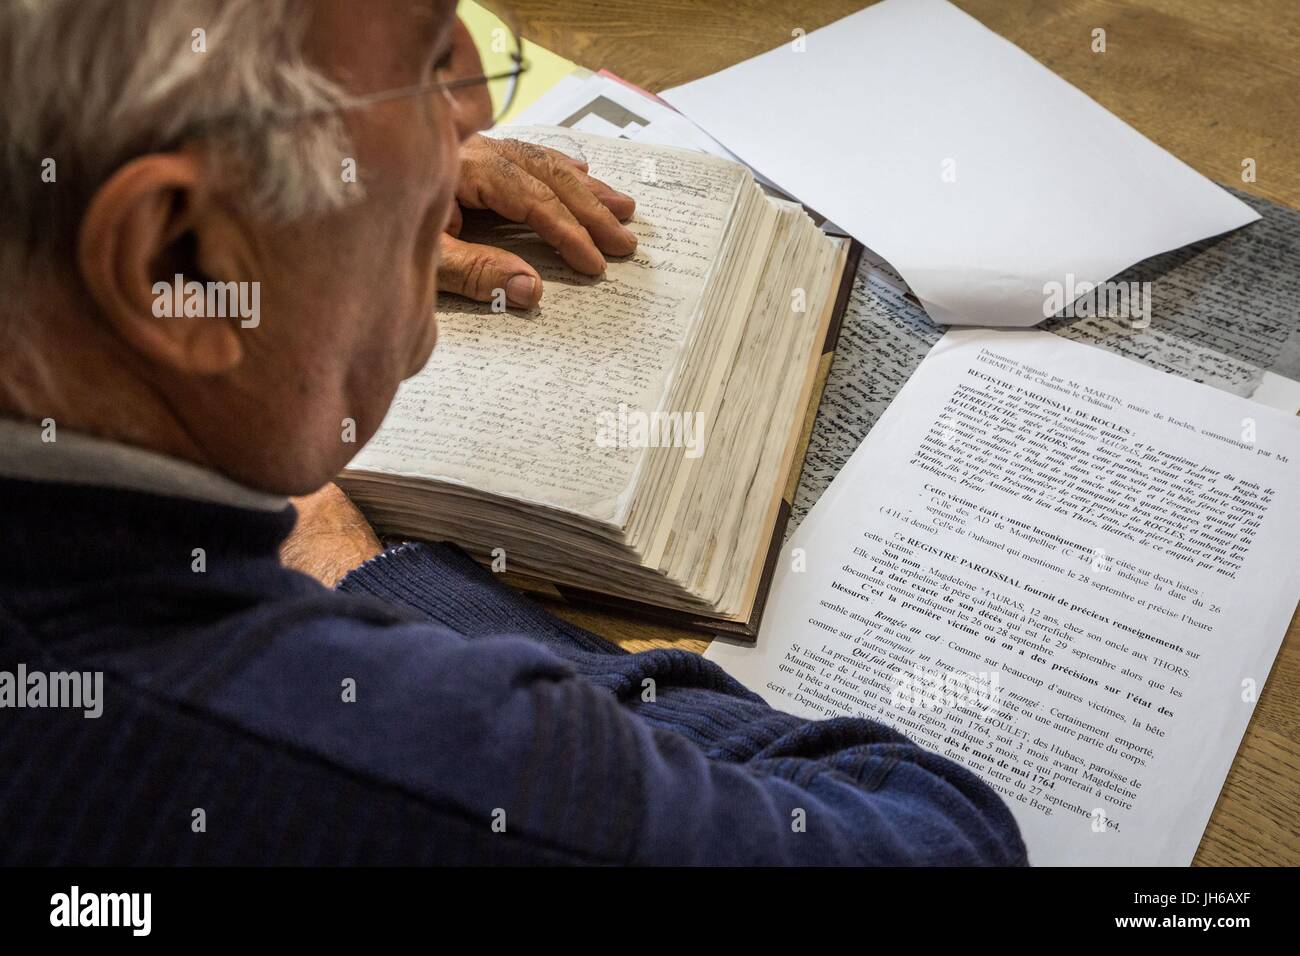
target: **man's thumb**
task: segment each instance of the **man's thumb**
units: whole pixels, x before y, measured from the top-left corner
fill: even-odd
[[[448,235],[442,235],[442,252],[438,275],[438,287],[440,291],[455,293],[480,302],[495,302],[519,308],[533,308],[541,301],[542,283],[536,271],[518,256],[491,246],[465,242]]]

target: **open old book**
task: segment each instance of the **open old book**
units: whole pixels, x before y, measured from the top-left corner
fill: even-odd
[[[803,452],[806,418],[816,403],[846,290],[851,240],[825,234],[800,205],[765,194],[745,167],[716,157],[545,127],[525,127],[509,134],[586,158],[592,175],[635,197],[638,251],[595,278],[576,274],[529,229],[499,222],[467,223],[465,237],[513,249],[538,269],[546,285],[541,307],[527,314],[449,297],[440,302],[438,347],[425,369],[403,386],[380,432],[357,457],[340,481],[381,533],[454,542],[500,570],[550,584],[566,597],[633,608],[687,625],[753,636]]]

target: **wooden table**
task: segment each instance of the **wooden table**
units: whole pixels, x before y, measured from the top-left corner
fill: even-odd
[[[958,5],[1209,178],[1294,207],[1300,207],[1300,6],[1293,0],[1148,0],[1140,3],[1115,0],[956,0]],[[788,0],[512,0],[526,37],[586,67],[608,69],[653,92],[708,74],[788,41],[795,27],[809,32],[866,5],[862,0],[821,0],[804,4]],[[1195,858],[1197,865],[1300,864],[1300,618],[1297,614],[1288,633]],[[634,622],[614,615],[552,606],[553,611],[632,650],[670,646],[702,651],[709,642],[692,633]],[[1092,53],[1092,30],[1106,30],[1106,53]],[[1242,160],[1255,159],[1257,181],[1242,183]],[[1178,779],[1167,785],[1187,788],[1195,783]]]

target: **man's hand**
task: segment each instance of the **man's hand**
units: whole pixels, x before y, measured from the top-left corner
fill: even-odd
[[[504,289],[508,304],[521,308],[535,308],[542,295],[542,283],[537,271],[520,257],[491,246],[464,242],[457,237],[461,226],[460,207],[491,210],[512,221],[525,224],[555,248],[570,268],[595,276],[605,271],[605,255],[627,256],[636,250],[636,236],[621,224],[633,216],[635,201],[587,174],[587,164],[550,148],[508,139],[496,139],[475,135],[462,146],[460,175],[457,190],[458,207],[443,239],[438,288],[480,301],[492,301],[494,289]]]
[[[281,560],[285,566],[309,575],[331,588],[349,572],[381,552],[382,547],[370,525],[341,489],[332,483],[310,495],[291,499],[299,514],[295,527],[281,548]]]

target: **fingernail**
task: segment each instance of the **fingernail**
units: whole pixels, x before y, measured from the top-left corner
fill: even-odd
[[[636,234],[631,230],[625,227],[622,230],[624,237],[627,241],[629,248],[629,254],[637,248],[638,240]]]
[[[530,308],[533,304],[533,295],[537,281],[534,277],[520,274],[513,277],[507,281],[505,288],[508,303],[517,307]]]

